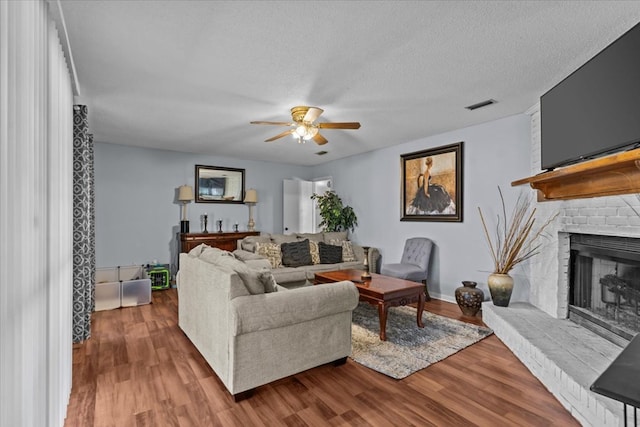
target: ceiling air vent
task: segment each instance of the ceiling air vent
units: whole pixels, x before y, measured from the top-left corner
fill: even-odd
[[[483,101],[466,107],[465,108],[471,111],[490,105],[495,103],[498,102],[492,99],[488,99],[490,100]]]
[[[325,150],[317,152],[315,154],[320,156],[324,155],[328,153],[328,151],[323,151]]]

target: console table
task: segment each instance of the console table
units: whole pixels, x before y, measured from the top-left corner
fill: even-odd
[[[237,240],[245,238],[243,237],[260,235],[260,232],[212,232],[208,233],[180,233],[181,252],[184,253],[189,252],[190,250],[203,243],[213,247],[228,251],[233,251],[237,249]]]
[[[591,390],[597,393],[608,397],[623,403],[624,407],[624,425],[627,426],[627,405],[634,407],[634,425],[637,425],[637,413],[636,408],[640,407],[640,365],[638,362],[640,355],[640,334],[637,334],[605,371],[600,376],[591,386]]]

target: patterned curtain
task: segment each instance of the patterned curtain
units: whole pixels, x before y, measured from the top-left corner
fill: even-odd
[[[91,316],[95,303],[95,287],[94,283],[95,265],[95,232],[93,135],[88,133],[88,120],[87,107],[83,105],[75,105],[73,119],[74,126],[73,147],[73,342],[81,342],[91,337]]]

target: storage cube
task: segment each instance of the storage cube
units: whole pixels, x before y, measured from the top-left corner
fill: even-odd
[[[121,303],[121,285],[119,281],[115,281],[113,282],[106,282],[96,283],[95,292],[95,311],[109,310],[112,309],[119,308]]]
[[[151,279],[140,279],[138,280],[132,280],[122,281],[121,306],[126,307],[148,304],[151,302]]]

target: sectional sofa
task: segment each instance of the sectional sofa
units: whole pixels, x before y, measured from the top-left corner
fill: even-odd
[[[282,286],[292,288],[311,285],[315,272],[348,269],[364,269],[364,248],[348,240],[346,232],[321,232],[319,233],[275,234],[263,233],[259,236],[249,236],[237,242],[238,249],[233,252],[236,258],[251,263],[257,267],[270,268],[277,283]],[[370,272],[379,272],[380,254],[378,248],[368,248],[368,264]],[[336,255],[341,253],[341,257],[333,257],[329,255]],[[331,254],[324,256],[323,250]],[[304,242],[308,240],[308,247]]]

